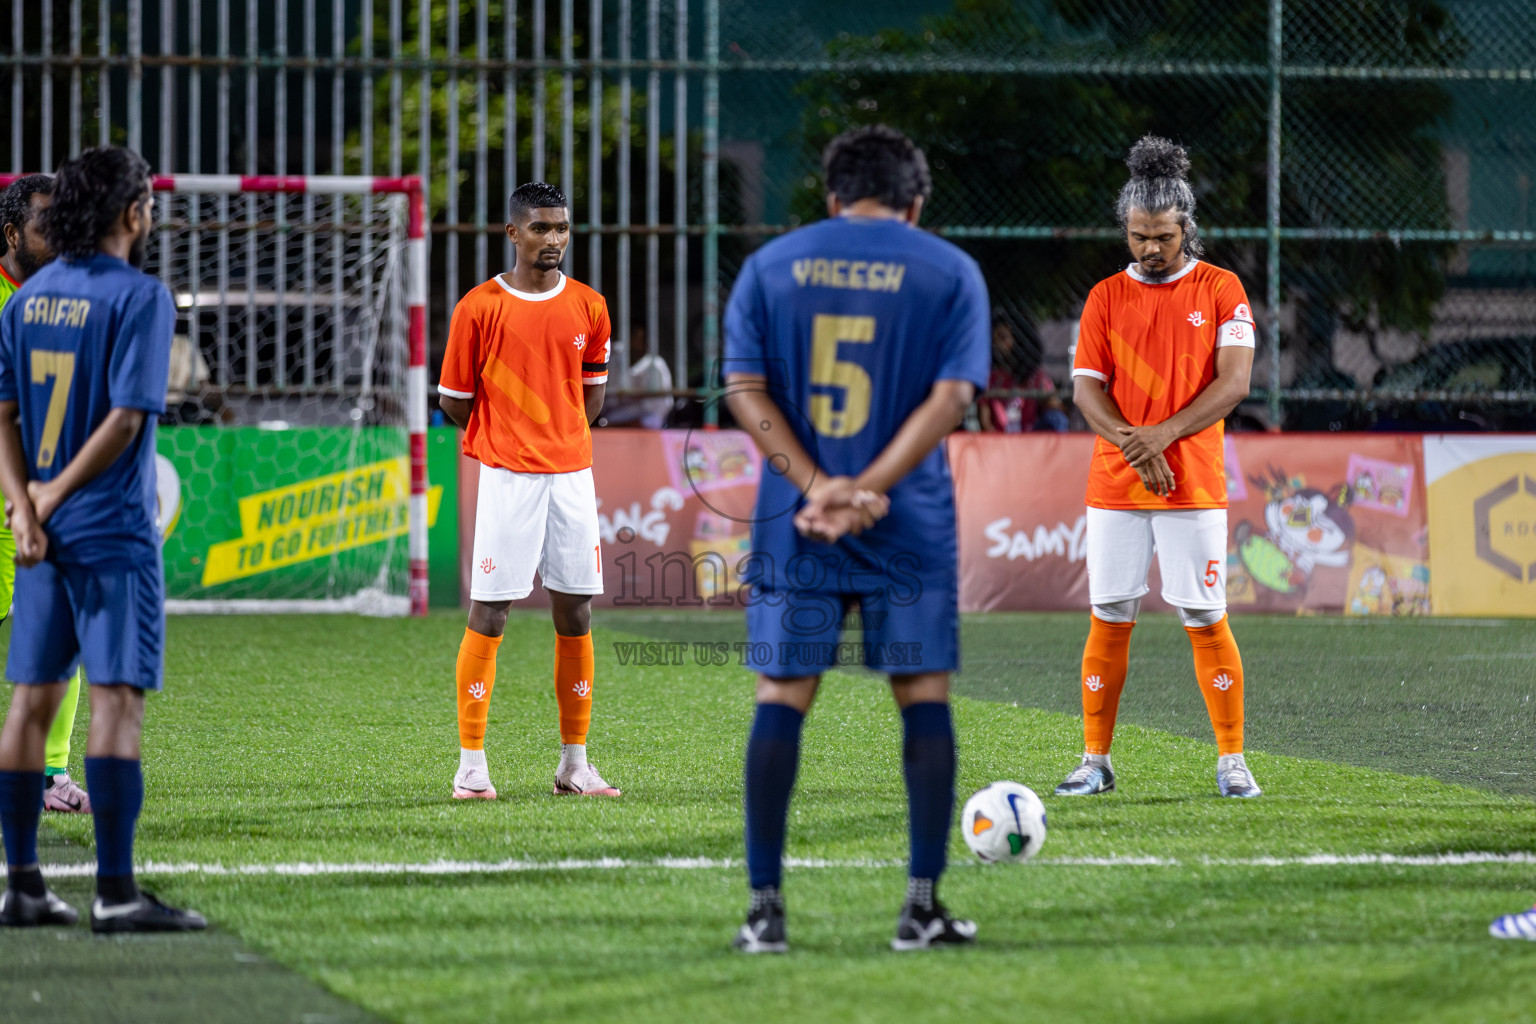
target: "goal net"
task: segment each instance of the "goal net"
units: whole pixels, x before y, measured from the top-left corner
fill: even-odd
[[[178,309],[166,415],[159,430],[157,463],[168,611],[352,611],[375,614],[426,613],[427,525],[433,511],[425,478],[425,272],[420,193],[415,179],[177,176],[156,179],[156,222],[144,269],[164,281]]]

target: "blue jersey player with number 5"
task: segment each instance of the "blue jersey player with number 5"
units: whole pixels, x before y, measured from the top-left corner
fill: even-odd
[[[988,295],[976,262],[951,244],[915,228],[932,184],[923,152],[898,131],[879,125],[843,133],[823,153],[829,219],[767,244],[747,259],[727,305],[723,370],[728,406],[765,456],[750,553],[740,575],[747,586],[750,665],[757,670],[757,709],[746,752],[746,842],[752,906],[734,944],[747,953],[787,950],[780,882],[788,806],[798,765],[801,727],[824,671],[849,657],[888,675],[904,728],[903,764],[908,796],[910,853],[909,884],[892,947],[903,951],[974,941],[975,923],[953,918],[936,898],[953,813],[956,751],[948,698],[949,674],[958,668],[957,564],[953,486],[941,440],[956,427],[991,369]],[[857,603],[863,631],[862,653],[839,643],[846,614]]]
[[[6,674],[16,685],[0,739],[0,823],[7,865],[7,886],[0,898],[0,925],[71,924],[79,915],[46,888],[37,859],[37,831],[43,796],[46,735],[74,672],[82,663],[89,682],[90,721],[85,768],[93,805],[98,872],[90,926],[97,932],[181,931],[207,927],[202,915],[169,907],[135,886],[132,843],[144,792],[139,754],[145,694],[162,686],[164,627],[163,577],[155,518],[155,416],[163,411],[176,311],[166,286],[141,271],[154,210],[149,166],[126,148],[93,148],[60,166],[43,229],[59,258],[33,275],[0,311],[0,477],[16,545],[15,619]]]

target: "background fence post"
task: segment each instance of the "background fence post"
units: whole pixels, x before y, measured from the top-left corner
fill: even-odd
[[[719,353],[719,269],[718,252],[719,230],[718,194],[719,140],[719,0],[705,0],[705,13],[702,170],[703,174],[703,369],[702,388],[708,389],[715,378]],[[711,427],[718,425],[718,403],[706,402],[704,409],[705,425]]]
[[[1266,281],[1267,330],[1271,348],[1270,375],[1267,398],[1271,425],[1277,428],[1281,426],[1282,409],[1280,391],[1281,363],[1280,308],[1282,297],[1280,281],[1281,256],[1280,241],[1281,167],[1280,159],[1282,99],[1282,32],[1283,0],[1270,0],[1269,108],[1266,197],[1267,272]]]

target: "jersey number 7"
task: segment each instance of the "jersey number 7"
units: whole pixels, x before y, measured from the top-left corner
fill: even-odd
[[[38,468],[48,468],[53,463],[59,438],[62,431],[71,383],[75,368],[76,355],[72,352],[41,350],[32,350],[31,355],[31,380],[34,385],[46,384],[51,377],[54,381],[47,409],[36,464]]]
[[[873,386],[867,371],[856,363],[837,359],[839,343],[868,343],[874,341],[875,319],[870,316],[845,316],[817,314],[813,323],[810,385],[817,388],[836,388],[842,391],[841,409],[834,407],[834,394],[814,393],[810,398],[810,419],[818,434],[832,438],[846,438],[857,434],[868,422]]]

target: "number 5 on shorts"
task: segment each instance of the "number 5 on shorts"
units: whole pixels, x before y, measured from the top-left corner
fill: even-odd
[[[1204,576],[1204,584],[1208,587],[1213,587],[1219,582],[1219,575],[1218,568],[1220,561],[1214,559],[1209,561]]]

